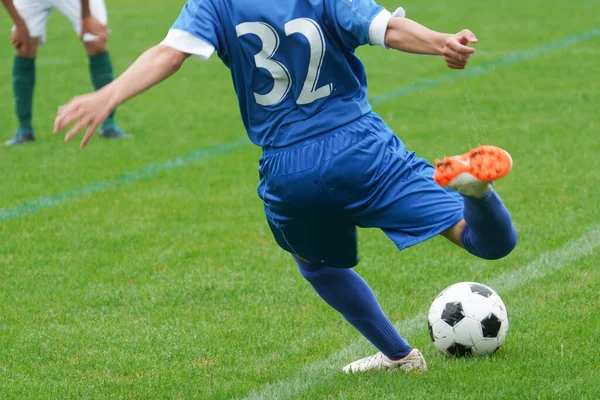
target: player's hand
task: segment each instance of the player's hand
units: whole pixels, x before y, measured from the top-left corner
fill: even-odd
[[[88,33],[99,37],[105,41],[108,39],[108,28],[104,25],[96,18],[93,16],[89,16],[82,19],[82,27],[81,34],[80,38],[82,39],[85,34]]]
[[[24,23],[22,24],[15,25],[15,29],[12,33],[11,38],[11,43],[14,48],[18,53],[22,54],[26,54],[29,46],[30,41],[30,37],[29,32],[27,27]]]
[[[474,34],[466,29],[458,33],[450,36],[446,39],[445,46],[442,53],[448,67],[452,69],[464,69],[471,55],[475,53],[475,49],[467,45],[470,43],[477,43],[478,40]]]
[[[54,132],[55,134],[61,131],[71,124],[76,123],[65,135],[65,142],[69,141],[82,130],[86,128],[86,132],[80,146],[82,148],[86,146],[101,123],[107,119],[113,108],[109,104],[109,100],[105,98],[104,92],[100,91],[76,97],[65,105],[59,107],[56,119],[54,125]]]

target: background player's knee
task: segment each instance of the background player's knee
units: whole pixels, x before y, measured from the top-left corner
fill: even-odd
[[[100,54],[106,53],[107,51],[106,41],[100,40],[94,40],[96,41],[88,42],[84,42],[84,46],[86,50],[87,55],[90,56],[94,56]]]
[[[22,46],[17,49],[15,49],[15,53],[18,57],[32,59],[30,58],[35,58],[37,54],[38,44],[38,39],[36,38],[31,38],[27,46]]]

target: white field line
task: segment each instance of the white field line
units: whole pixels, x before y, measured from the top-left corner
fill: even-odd
[[[516,270],[504,273],[492,280],[485,283],[501,294],[525,285],[532,281],[540,279],[582,258],[592,254],[600,245],[600,224],[595,224],[587,228],[585,234],[578,239],[569,241],[559,249],[542,253],[538,258],[525,266]],[[260,400],[265,399],[285,399],[297,396],[307,389],[332,379],[342,373],[341,368],[349,362],[374,352],[372,345],[365,340],[360,340],[326,358],[305,367],[295,375],[283,380],[265,386],[258,391],[251,392],[244,399]],[[426,329],[426,313],[422,312],[414,316],[395,324],[401,334],[408,337],[419,331]]]

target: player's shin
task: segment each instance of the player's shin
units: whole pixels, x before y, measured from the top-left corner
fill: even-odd
[[[413,349],[398,333],[381,308],[370,287],[353,269],[344,269],[313,265],[296,259],[301,273],[304,277],[313,287],[322,299],[335,309],[378,349],[392,360],[403,358]]]
[[[33,94],[35,83],[35,58],[23,58],[15,55],[13,67],[13,87],[16,113],[19,121],[19,129],[24,131],[33,132],[32,123]]]
[[[505,257],[513,250],[517,242],[517,233],[513,223],[509,212],[496,192],[492,188],[483,197],[479,198],[464,196],[464,215],[467,226],[462,235],[462,241],[464,248],[472,254],[482,258],[491,260]]]
[[[91,79],[95,89],[97,90],[112,82],[114,78],[114,75],[112,62],[108,52],[105,52],[100,54],[89,56],[89,64]],[[102,125],[105,128],[114,125],[114,119],[115,111],[113,111]]]

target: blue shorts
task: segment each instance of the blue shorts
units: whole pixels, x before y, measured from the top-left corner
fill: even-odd
[[[405,149],[404,145],[377,114],[370,113],[351,123],[335,130],[285,148],[265,148],[260,163],[260,183],[258,189],[270,227],[280,247],[313,263],[348,269],[358,264],[356,227],[381,228],[400,250],[416,244],[439,234],[463,219],[463,198],[457,193],[440,187],[433,179],[434,168],[431,164]]]

